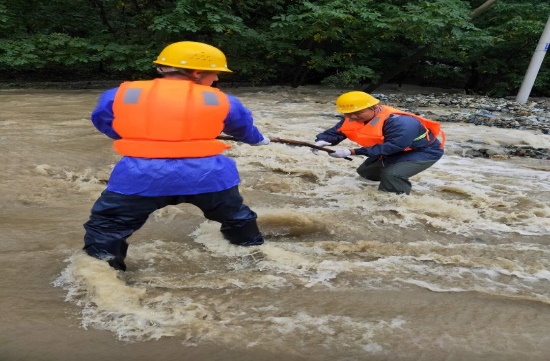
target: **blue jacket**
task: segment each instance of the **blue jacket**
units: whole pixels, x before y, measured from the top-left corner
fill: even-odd
[[[240,181],[236,163],[230,158],[221,154],[209,157],[195,158],[159,159],[136,158],[125,156],[116,164],[111,174],[106,188],[113,192],[130,195],[155,196],[188,195],[220,191],[239,185]],[[230,102],[230,110],[225,120],[223,132],[234,137],[243,143],[254,144],[260,142],[264,138],[260,131],[254,126],[251,113],[235,96],[227,95]],[[91,116],[92,123],[100,131],[113,139],[121,139],[112,126],[114,117],[112,106],[118,87],[106,91],[100,96],[98,103]]]
[[[413,140],[426,131],[423,125],[416,119],[410,116],[402,115],[391,115],[385,122],[383,129],[384,142],[370,147],[363,147],[354,149],[356,155],[363,155],[369,157],[366,163],[369,164],[374,162],[382,157],[382,162],[385,167],[399,162],[408,161],[422,161],[437,160],[441,158],[444,151],[440,148],[441,142],[430,133],[429,140],[427,140],[428,137],[415,141]],[[323,140],[334,145],[338,144],[347,138],[342,132],[338,131],[344,121],[344,117],[340,117],[341,119],[335,126],[317,135],[316,140]],[[408,147],[414,148],[409,151],[402,151]]]

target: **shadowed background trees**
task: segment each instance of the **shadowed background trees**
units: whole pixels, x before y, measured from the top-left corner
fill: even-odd
[[[66,81],[149,78],[156,76],[151,62],[166,44],[183,40],[201,41],[217,46],[225,52],[233,73],[222,80],[239,84],[271,85],[280,84],[296,87],[307,84],[357,88],[373,91],[384,83],[391,82],[461,88],[467,91],[496,96],[513,95],[517,92],[550,12],[550,3],[546,0],[406,0],[331,0],[309,1],[285,0],[98,0],[4,0],[0,5],[0,80],[4,82]],[[533,95],[550,96],[550,77],[549,60],[545,59],[532,92]]]

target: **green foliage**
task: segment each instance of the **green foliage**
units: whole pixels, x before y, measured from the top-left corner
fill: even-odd
[[[542,33],[545,24],[550,13],[550,3],[537,1],[510,1],[498,2],[487,12],[474,21],[477,26],[482,28],[484,32],[491,35],[490,42],[483,44],[472,51],[480,79],[478,86],[479,90],[491,96],[500,96],[514,94],[518,91],[534,51]],[[544,73],[543,77],[538,79],[536,84],[543,82],[546,86],[546,94],[550,95],[550,83],[544,83]],[[543,94],[541,87],[535,87],[534,94]],[[545,72],[544,68],[540,71]]]
[[[332,87],[354,87],[356,88],[360,86],[359,79],[372,79],[377,80],[377,76],[371,68],[362,66],[354,66],[344,70],[340,71],[335,74],[328,76],[322,80],[322,84]]]
[[[0,31],[7,34],[10,27],[10,22],[9,24],[10,19],[7,8],[4,4],[0,4]]]
[[[200,2],[189,0],[179,0],[176,4],[175,8],[165,14],[157,16],[152,20],[152,24],[148,28],[155,33],[157,31],[169,34],[190,34],[200,34],[209,35],[212,33],[226,33],[228,32],[241,33],[246,29],[241,18],[232,14],[232,12],[228,2],[212,1],[204,1]]]
[[[313,83],[339,87],[354,87],[386,80],[386,74],[397,74],[392,81],[412,81],[424,84],[462,86],[490,95],[509,95],[517,91],[550,11],[550,2],[543,0],[500,0],[482,15],[472,20],[469,14],[485,0],[305,0],[204,0],[200,2],[187,0],[4,0],[0,5],[0,30],[4,35],[0,40],[0,77],[7,78],[40,73],[43,78],[64,76],[72,79],[84,76],[91,78],[130,78],[151,77],[153,73],[152,61],[163,47],[172,42],[184,40],[202,41],[218,47],[226,53],[232,74],[224,74],[221,80],[259,84],[288,84],[294,86]],[[543,66],[535,84],[535,94],[548,94],[550,87],[549,70]]]
[[[361,76],[353,82],[358,83],[366,76],[370,76],[374,73],[370,67],[373,50],[367,40],[372,37],[369,33],[378,27],[379,12],[370,10],[374,2],[370,0],[357,0],[353,5],[346,1],[334,0],[333,1],[301,2],[288,7],[286,13],[273,17],[270,26],[271,31],[269,39],[265,44],[269,58],[282,65],[279,69],[278,78],[297,86],[307,81],[308,76],[315,77],[321,81],[326,77],[326,84],[351,84],[348,80],[337,81],[338,74]],[[366,27],[360,24],[369,24],[370,28]]]

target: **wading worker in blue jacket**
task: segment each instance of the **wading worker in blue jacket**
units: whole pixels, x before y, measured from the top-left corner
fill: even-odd
[[[367,93],[359,91],[351,91],[343,94],[336,99],[336,110],[344,115],[344,118],[333,127],[317,135],[315,145],[321,146],[334,145],[338,144],[347,138],[362,146],[354,149],[337,149],[328,155],[337,158],[343,158],[352,155],[364,156],[368,157],[357,169],[358,174],[366,179],[380,182],[378,190],[400,194],[404,193],[409,194],[412,187],[409,178],[427,169],[437,162],[443,156],[444,134],[437,122],[421,117],[417,115],[379,104],[379,100]],[[443,143],[436,138],[441,133]]]
[[[256,222],[257,215],[243,201],[238,189],[240,179],[235,162],[221,153],[231,147],[215,138],[223,132],[251,145],[267,145],[271,141],[254,126],[251,113],[238,99],[212,87],[220,72],[231,72],[227,67],[225,55],[217,48],[203,43],[184,41],[167,46],[154,62],[163,78],[145,81],[124,82],[117,88],[103,92],[91,117],[94,125],[101,132],[114,139],[114,149],[123,156],[113,169],[106,188],[93,206],[89,220],[85,223],[84,250],[89,255],[108,262],[110,266],[118,270],[126,270],[125,260],[128,247],[127,238],[143,226],[151,213],[168,205],[187,203],[197,206],[207,219],[221,223],[220,233],[232,244],[243,246],[259,245],[265,242]]]

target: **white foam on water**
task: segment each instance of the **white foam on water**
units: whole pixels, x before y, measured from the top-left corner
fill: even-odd
[[[550,291],[547,284],[550,266],[548,258],[538,256],[550,252],[545,245],[524,245],[518,249],[512,244],[491,246],[478,244],[446,245],[435,242],[387,243],[374,241],[302,243],[286,241],[254,247],[237,247],[223,240],[219,233],[219,225],[205,221],[192,235],[202,251],[172,242],[156,241],[135,245],[135,258],[144,267],[134,272],[126,272],[123,279],[105,263],[81,254],[72,257],[67,268],[56,284],[69,290],[67,299],[83,306],[83,326],[110,330],[123,340],[143,340],[176,335],[184,338],[189,345],[209,339],[232,343],[234,338],[227,336],[228,329],[237,328],[242,335],[242,327],[253,330],[267,327],[282,342],[290,342],[285,336],[293,338],[307,329],[308,337],[316,338],[328,348],[355,341],[358,334],[344,331],[352,325],[354,330],[361,329],[363,334],[358,345],[372,352],[381,352],[384,348],[371,340],[375,333],[396,320],[381,320],[374,323],[334,315],[316,316],[298,312],[291,316],[280,317],[278,309],[269,307],[244,315],[237,306],[242,302],[239,298],[217,296],[212,299],[196,292],[202,289],[218,290],[228,294],[255,289],[274,290],[292,290],[297,288],[336,289],[362,287],[377,287],[377,282],[369,283],[365,280],[381,280],[380,284],[400,289],[413,286],[436,292],[464,292],[473,291],[510,298],[521,298],[550,304]],[[200,262],[209,259],[219,259],[216,269],[203,270],[191,275],[185,267],[186,261]],[[160,259],[173,265],[174,269],[157,269]],[[332,326],[342,329],[335,338],[330,331]],[[363,261],[360,256],[371,257],[371,261]]]
[[[414,328],[414,314],[369,314],[340,309],[339,303],[318,299],[317,295],[367,295],[371,291],[427,291],[435,293],[462,294],[474,292],[493,298],[534,301],[543,305],[550,304],[550,245],[540,240],[550,234],[550,173],[545,165],[496,159],[470,159],[449,153],[431,168],[412,178],[413,190],[410,196],[379,193],[376,183],[360,179],[355,170],[362,160],[357,158],[350,162],[331,158],[326,154],[313,155],[308,148],[273,143],[266,147],[253,147],[235,142],[228,154],[236,159],[243,180],[240,187],[247,203],[258,213],[258,223],[267,240],[263,246],[237,247],[223,239],[217,223],[205,221],[185,230],[190,237],[182,238],[171,231],[158,232],[152,240],[139,235],[131,237],[127,273],[114,272],[107,264],[80,253],[70,258],[67,267],[55,283],[67,290],[67,300],[82,306],[82,326],[112,331],[120,340],[141,341],[166,337],[180,337],[187,346],[206,341],[233,345],[246,340],[246,346],[275,351],[283,347],[293,353],[319,344],[325,351],[360,357],[387,354],[392,346],[384,341],[388,337],[423,341]],[[266,135],[312,142],[316,133],[335,124],[336,119],[318,114],[334,112],[332,102],[274,103],[272,94],[253,93],[244,99],[253,108],[259,126]],[[49,191],[19,196],[37,204],[53,202],[68,189],[94,200],[101,190],[111,165],[88,170],[39,163],[35,170],[36,176]],[[521,131],[456,124],[444,124],[450,147],[455,147],[469,139],[489,143],[549,147],[550,136]],[[166,227],[176,224],[189,213],[184,207],[174,206],[155,212],[149,221],[153,226]],[[472,343],[467,346],[474,352],[481,350],[469,337],[440,334],[436,341],[441,347],[456,350],[462,339]],[[339,147],[354,146],[346,140]]]

